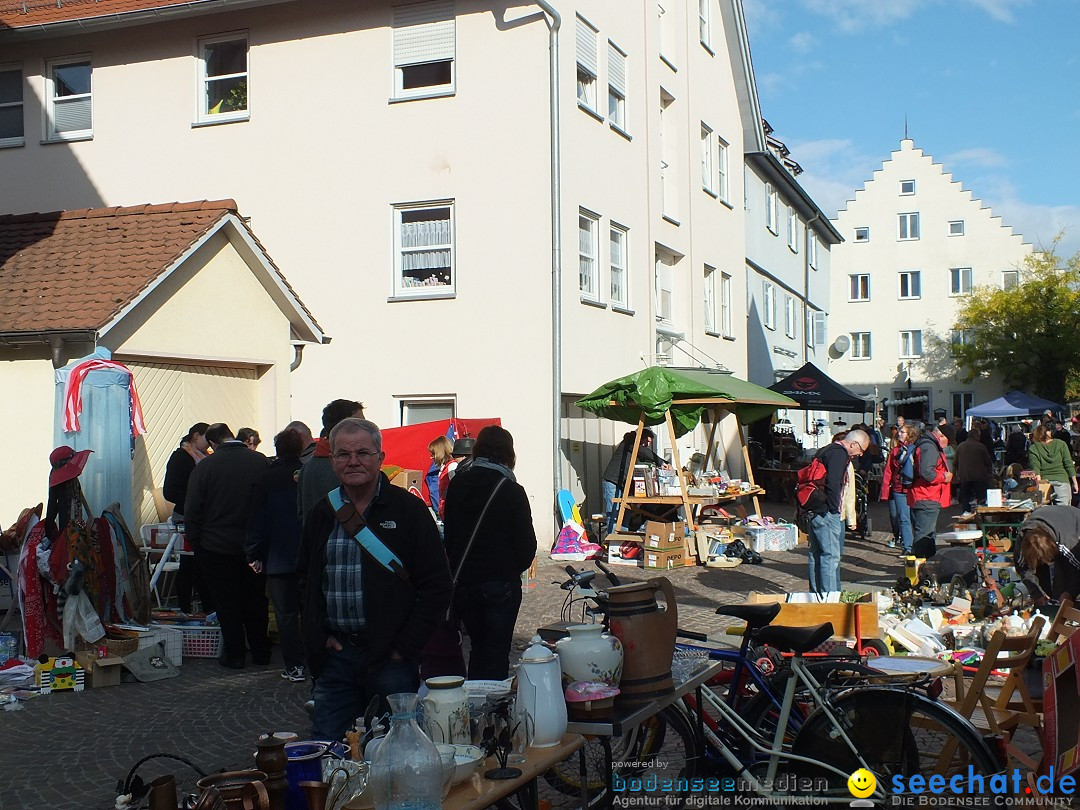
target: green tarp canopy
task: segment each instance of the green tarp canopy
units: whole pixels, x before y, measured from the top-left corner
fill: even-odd
[[[643,414],[646,425],[653,426],[665,423],[665,414],[670,411],[676,434],[680,436],[695,428],[706,408],[716,405],[734,413],[741,424],[752,422],[769,415],[778,409],[798,407],[798,403],[784,395],[722,372],[705,369],[678,369],[652,367],[609,382],[577,401],[579,407],[607,418],[636,425]],[[683,400],[692,401],[680,405]]]

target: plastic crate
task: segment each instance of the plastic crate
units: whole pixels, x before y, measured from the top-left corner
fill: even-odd
[[[187,657],[198,658],[220,658],[222,645],[221,627],[181,627],[183,637],[182,654]]]
[[[151,624],[149,640],[140,636],[139,649],[160,641],[163,643],[166,655],[174,665],[180,666],[182,663],[184,642],[183,633],[180,628]]]
[[[765,552],[788,551],[795,548],[797,539],[797,529],[793,524],[783,526],[765,527],[745,526],[741,528],[752,542],[745,544],[757,552]]]

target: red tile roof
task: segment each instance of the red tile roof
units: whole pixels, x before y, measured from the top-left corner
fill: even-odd
[[[0,333],[70,330],[96,331],[106,325],[226,215],[237,213],[234,200],[222,200],[90,209],[0,216]],[[266,259],[314,324],[314,319],[295,295],[276,266]]]
[[[170,7],[201,5],[198,0],[105,0],[41,0],[0,0],[0,28],[20,28],[123,14],[130,12],[172,8]]]

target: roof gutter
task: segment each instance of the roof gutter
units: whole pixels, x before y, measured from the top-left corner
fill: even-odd
[[[767,150],[746,153],[746,159],[761,169],[770,180],[784,184],[790,191],[794,193],[804,208],[800,213],[807,219],[819,221],[820,231],[830,244],[838,244],[844,241],[842,237],[806,191],[788,171],[777,156]]]
[[[44,330],[40,331],[25,331],[0,333],[0,345],[15,347],[39,344],[49,345],[53,368],[60,368],[64,364],[63,351],[65,343],[74,342],[81,342],[97,344],[98,332],[94,330]]]

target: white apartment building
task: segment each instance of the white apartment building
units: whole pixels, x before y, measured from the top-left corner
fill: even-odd
[[[964,416],[968,407],[1002,394],[998,377],[976,378],[971,384],[963,383],[948,356],[948,346],[970,338],[953,327],[959,306],[978,286],[1008,287],[1017,283],[1018,268],[1032,248],[921,149],[907,138],[838,215],[833,222],[846,241],[834,250],[828,374],[857,393],[877,399],[891,423],[898,415],[926,421],[941,410],[950,418]]]
[[[291,415],[317,428],[321,407],[336,396],[361,399],[371,419],[386,427],[444,417],[499,417],[516,438],[519,478],[531,496],[540,541],[551,537],[552,484],[557,480],[599,509],[599,471],[624,425],[586,420],[571,403],[603,382],[639,369],[663,353],[682,366],[715,360],[745,378],[746,230],[743,153],[763,150],[744,136],[761,128],[740,0],[589,0],[510,4],[473,0],[343,3],[332,0],[101,0],[92,4],[63,1],[5,5],[0,13],[0,213],[230,198],[333,342],[306,350],[291,376]],[[169,360],[202,365],[237,361],[224,347],[245,324],[245,300],[237,300],[235,322],[205,321],[203,329],[222,346]],[[47,448],[19,446],[11,451],[27,461],[27,479],[45,481]],[[268,437],[283,426],[279,414],[262,413],[255,395],[250,423]],[[155,455],[150,465],[159,486],[166,455]],[[257,386],[262,356],[246,357]],[[191,413],[189,421],[215,421],[216,413]],[[0,515],[25,505],[0,499]],[[699,355],[696,362],[675,360],[681,350]],[[804,221],[812,209],[796,199]],[[796,272],[789,287],[804,291]]]

